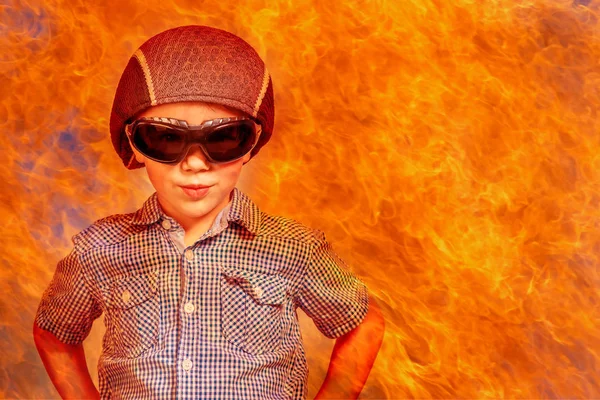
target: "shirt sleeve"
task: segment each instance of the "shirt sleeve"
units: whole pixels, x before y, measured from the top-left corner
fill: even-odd
[[[334,251],[331,245],[325,238],[324,234],[319,231],[322,238],[312,252],[305,273],[304,281],[298,297],[299,307],[312,319],[319,331],[329,338],[337,338],[352,330],[361,323],[368,310],[369,300],[368,291],[366,285],[356,277]]]
[[[75,345],[82,343],[89,334],[94,320],[102,314],[102,309],[95,298],[91,294],[85,280],[77,251],[73,248],[68,255],[59,261],[53,277],[48,287],[44,292],[35,317],[35,324],[39,327],[54,334],[62,343]]]

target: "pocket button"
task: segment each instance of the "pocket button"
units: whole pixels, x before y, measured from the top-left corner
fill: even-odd
[[[264,293],[262,288],[258,287],[257,286],[254,290],[255,294],[258,297],[256,298],[261,298],[263,294]]]
[[[131,294],[129,290],[125,289],[122,293],[122,298],[123,302],[128,303],[131,298]]]

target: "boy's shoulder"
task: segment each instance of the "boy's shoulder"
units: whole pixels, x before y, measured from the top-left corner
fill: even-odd
[[[324,240],[324,235],[322,231],[310,227],[292,218],[278,215],[261,212],[262,217],[260,227],[260,235],[268,237],[273,237],[311,244]]]
[[[72,237],[72,241],[81,252],[94,248],[114,245],[122,242],[131,236],[146,230],[148,226],[159,221],[162,215],[158,199],[157,193],[153,192],[144,202],[142,206],[135,211],[127,213],[116,213],[96,220],[86,228],[81,231]]]
[[[98,219],[75,235],[72,238],[73,243],[82,251],[95,247],[112,245],[121,242],[135,232],[143,230],[143,227],[138,226],[131,223],[135,218],[136,212],[122,214],[114,214]]]
[[[324,236],[322,232],[316,229],[311,228],[304,224],[294,219],[287,217],[266,212],[260,209],[251,198],[248,194],[236,187],[234,187],[231,208],[228,218],[233,221],[239,222],[253,232],[256,236],[264,238],[276,238],[282,240],[294,241],[312,244],[324,240]]]

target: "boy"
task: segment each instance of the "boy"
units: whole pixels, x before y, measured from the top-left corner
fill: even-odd
[[[242,168],[269,140],[273,128],[274,110],[272,81],[261,58],[247,42],[225,31],[201,26],[183,26],[163,32],[149,39],[132,56],[119,82],[111,114],[110,129],[113,144],[127,169],[145,167],[155,191],[137,212],[104,217],[73,237],[74,249],[58,264],[55,276],[43,296],[34,323],[35,343],[50,377],[63,398],[281,399],[306,397],[308,371],[295,309],[301,307],[326,337],[337,338],[327,376],[317,398],[356,398],[363,387],[382,341],[384,319],[364,285],[346,269],[320,231],[308,228],[292,220],[263,213],[235,186]],[[99,392],[94,386],[87,370],[82,345],[95,319],[104,313],[106,329],[99,364]]]

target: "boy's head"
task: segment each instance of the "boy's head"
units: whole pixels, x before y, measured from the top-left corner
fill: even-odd
[[[272,133],[274,118],[274,105],[272,81],[264,63],[254,49],[242,39],[226,31],[204,26],[190,25],[167,30],[148,39],[131,57],[120,79],[115,96],[111,113],[110,128],[113,145],[128,170],[144,166],[135,157],[125,131],[125,125],[138,118],[148,107],[181,102],[201,102],[221,105],[243,113],[257,122],[262,130],[259,140],[251,151],[251,158],[268,142]]]
[[[270,138],[274,120],[274,107],[272,81],[262,60],[251,46],[235,35],[218,29],[202,26],[184,26],[165,31],[149,39],[131,57],[118,85],[111,114],[110,128],[113,145],[128,170],[145,166],[164,211],[181,222],[189,223],[208,214],[213,214],[228,202],[230,193],[237,182],[243,164],[249,161]],[[185,186],[210,186],[209,190],[192,190]]]

